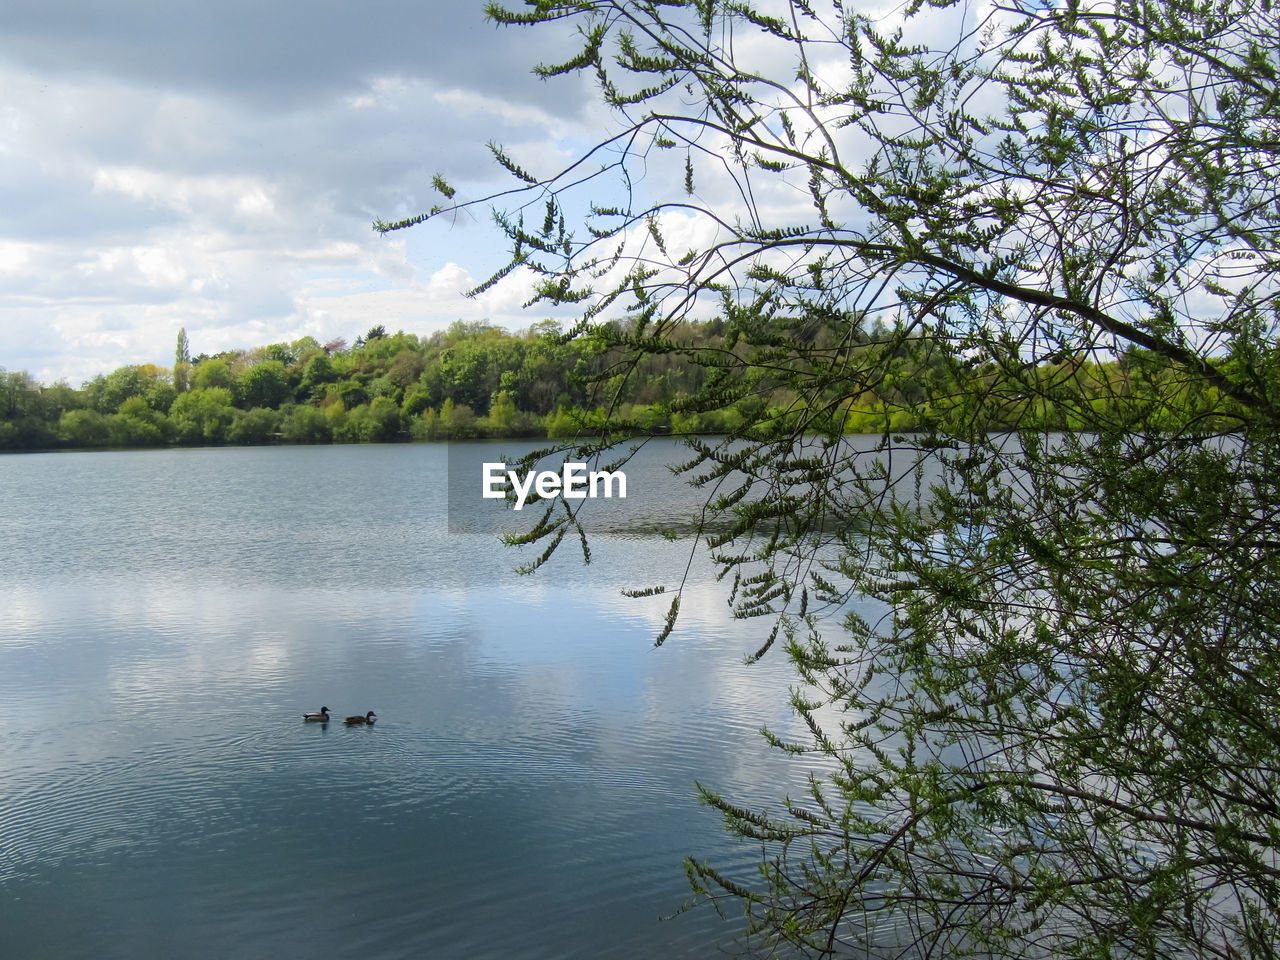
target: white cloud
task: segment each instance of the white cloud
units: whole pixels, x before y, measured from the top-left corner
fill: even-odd
[[[185,325],[196,353],[312,336],[352,338],[375,323],[424,333],[462,317],[522,327],[557,312],[542,306],[525,312],[533,281],[520,272],[470,300],[461,294],[503,262],[507,244],[480,208],[455,220],[383,238],[371,232],[372,220],[416,214],[436,201],[430,179],[437,171],[473,198],[513,184],[484,151],[487,140],[504,143],[519,163],[543,175],[562,169],[618,123],[593,97],[590,76],[534,83],[528,68],[566,54],[573,39],[554,29],[492,31],[470,5],[424,5],[403,0],[373,0],[355,12],[339,6],[298,12],[287,2],[244,10],[245,23],[192,4],[171,5],[162,18],[147,4],[124,0],[111,20],[78,18],[71,10],[32,11],[23,23],[0,21],[0,310],[0,366],[76,383],[125,363],[171,364],[177,328]],[[706,248],[715,234],[711,224],[673,214],[662,223],[672,246]],[[682,177],[682,159],[673,152],[652,158],[649,174],[656,190]],[[736,200],[708,175],[698,186],[716,206]],[[309,44],[284,43],[305,21]]]
[[[133,166],[100,168],[93,175],[94,192],[116,193],[140,202],[169,209],[186,217],[199,217],[211,220],[225,219],[231,213],[245,222],[276,221],[277,213],[272,186],[260,178],[252,177],[217,175],[190,176],[176,175],[159,170]]]
[[[32,258],[32,245],[28,244],[10,241],[0,241],[0,273],[16,274],[27,268]]]
[[[434,101],[461,115],[482,115],[498,119],[512,127],[533,126],[545,132],[548,137],[559,138],[566,136],[570,129],[568,124],[544,111],[473,91],[454,88],[434,94]]]
[[[474,286],[474,280],[468,272],[456,263],[450,262],[433,274],[427,284],[427,294],[440,299],[455,298],[459,291],[468,289]]]

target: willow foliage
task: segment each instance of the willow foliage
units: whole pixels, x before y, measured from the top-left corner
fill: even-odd
[[[696,440],[686,469],[709,493],[703,519],[739,615],[766,617],[762,651],[782,642],[804,678],[794,697],[812,738],[778,746],[807,753],[815,771],[810,792],[761,815],[707,789],[732,828],[765,844],[758,877],[728,877],[711,864],[688,864],[699,897],[745,905],[752,933],[820,955],[1274,957],[1280,913],[1280,487],[1277,245],[1280,241],[1280,29],[1270,3],[1247,0],[1001,0],[982,6],[935,0],[870,11],[839,2],[539,0],[518,10],[489,7],[494,21],[539,30],[578,29],[580,50],[539,75],[589,74],[618,126],[568,169],[534,174],[495,147],[495,158],[519,179],[498,201],[515,269],[538,276],[534,302],[580,305],[578,335],[606,340],[623,378],[639,356],[682,352],[706,374],[687,411],[739,405],[742,425],[723,443]],[[879,447],[858,454],[842,433],[869,396],[882,423]],[[724,322],[723,346],[696,349],[679,336],[683,319],[715,317]],[[608,396],[595,432],[603,444],[634,427],[609,417]],[[1069,433],[1036,430],[1048,408],[1068,411]],[[541,532],[575,521],[559,514]]]

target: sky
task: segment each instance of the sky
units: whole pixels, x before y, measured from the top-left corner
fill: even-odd
[[[500,284],[474,300],[461,294],[501,264],[506,246],[481,214],[379,237],[370,224],[420,212],[440,198],[430,188],[432,174],[441,173],[465,195],[480,196],[511,182],[486,153],[485,142],[498,141],[530,168],[550,169],[595,140],[603,118],[588,82],[576,78],[538,81],[530,69],[569,48],[554,30],[501,29],[483,19],[481,0],[164,0],[6,0],[0,7],[0,369],[25,371],[44,384],[66,379],[72,386],[126,364],[172,365],[178,330],[185,327],[193,355],[313,338],[352,340],[376,324],[423,335],[459,320],[486,319],[515,330],[544,318],[520,310],[527,289],[520,280]]]

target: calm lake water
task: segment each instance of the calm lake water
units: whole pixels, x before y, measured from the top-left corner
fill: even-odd
[[[533,556],[499,544],[488,512],[467,533],[449,532],[447,482],[450,446],[392,445],[36,454],[0,458],[0,956],[29,958],[424,957],[712,957],[739,932],[705,908],[664,921],[689,896],[680,861],[688,853],[750,878],[758,849],[729,837],[716,814],[695,802],[695,778],[754,808],[776,807],[785,789],[801,790],[806,765],[769,749],[757,730],[797,731],[786,700],[791,673],[781,654],[745,667],[762,626],[734,622],[705,562],[694,558],[675,635],[653,649],[669,600],[622,598],[620,588],[676,583],[690,550],[653,532],[685,515],[697,497],[662,468],[677,448],[651,447],[628,469],[628,500],[590,503],[601,518],[589,567],[570,543],[550,566],[527,578],[511,572]],[[324,705],[340,716],[376,710],[372,729],[302,723],[300,715]],[[499,460],[519,444],[455,445],[452,456]]]

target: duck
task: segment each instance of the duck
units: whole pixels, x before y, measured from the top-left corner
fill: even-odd
[[[304,721],[311,722],[316,722],[327,723],[330,719],[328,707],[323,705],[318,713],[308,713],[303,715]]]
[[[344,723],[348,725],[373,725],[375,721],[376,715],[373,711],[369,711],[366,715],[362,716],[358,715],[354,716],[350,716],[345,719]]]

